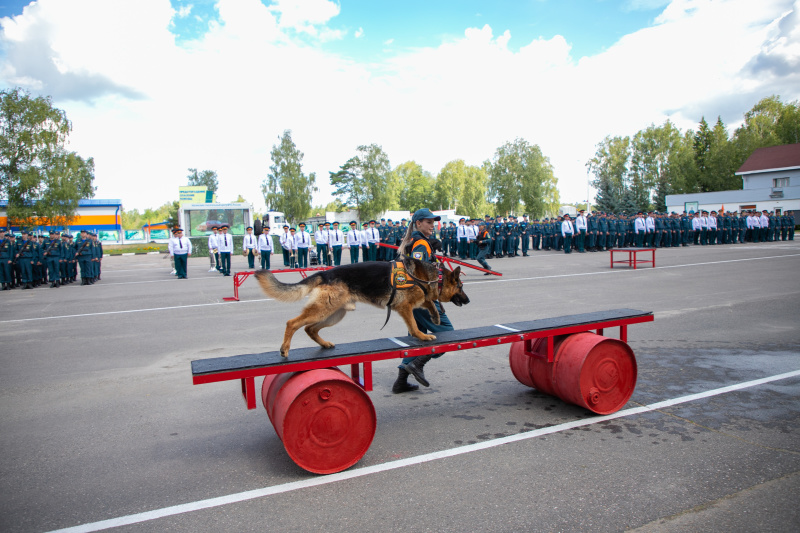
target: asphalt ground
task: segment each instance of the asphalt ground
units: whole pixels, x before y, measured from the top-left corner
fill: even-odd
[[[379,420],[375,439],[362,461],[343,473],[325,476],[310,475],[291,462],[262,409],[246,410],[236,381],[192,386],[190,360],[277,350],[286,321],[303,306],[270,301],[250,278],[240,290],[241,302],[227,303],[234,278],[208,272],[207,257],[191,258],[188,280],[175,280],[162,256],[106,257],[99,284],[0,292],[0,531],[46,531],[84,525],[74,531],[115,527],[119,531],[648,531],[797,531],[800,522],[800,258],[800,241],[660,250],[655,268],[609,268],[609,253],[534,252],[531,256],[489,261],[503,278],[469,274],[464,280],[469,306],[445,306],[455,327],[462,328],[626,307],[655,312],[655,322],[629,327],[629,341],[638,361],[638,383],[630,402],[613,418],[603,418],[519,384],[508,369],[508,345],[448,354],[425,367],[432,386],[414,393],[391,395],[396,360],[374,364],[375,390],[370,393]],[[402,321],[395,314],[382,332],[385,311],[361,305],[334,328],[323,330],[323,337],[336,343],[406,335]],[[301,330],[292,347],[313,345]],[[240,255],[234,258],[233,271],[247,269]],[[298,274],[284,274],[284,281],[300,280]]]

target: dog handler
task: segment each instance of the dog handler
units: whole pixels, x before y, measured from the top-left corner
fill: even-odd
[[[409,250],[408,255],[413,258],[423,261],[434,263],[436,262],[432,252],[432,246],[429,240],[434,234],[434,222],[439,221],[440,217],[435,215],[427,208],[417,210],[414,214],[410,225],[400,246],[400,250]],[[430,386],[423,372],[423,368],[431,359],[440,357],[442,353],[436,354],[405,358],[399,366],[398,376],[392,388],[394,394],[417,390],[419,386],[407,383],[408,374],[413,375],[418,382],[427,387]],[[418,327],[423,333],[432,333],[455,330],[439,301],[433,302],[440,316],[440,324],[434,324],[429,311],[423,308],[414,309],[413,314]]]

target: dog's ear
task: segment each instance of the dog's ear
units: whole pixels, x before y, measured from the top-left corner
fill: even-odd
[[[460,266],[458,266],[452,272],[454,276],[458,279],[461,271]]]

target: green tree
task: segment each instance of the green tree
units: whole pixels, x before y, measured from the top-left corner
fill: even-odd
[[[529,215],[538,218],[557,211],[559,200],[557,184],[549,158],[545,157],[538,145],[531,145],[525,140],[519,138],[512,142],[508,142],[498,148],[492,161],[487,161],[485,165],[488,175],[488,194],[490,199],[494,200],[497,213],[503,215],[516,213],[523,203]]]
[[[776,134],[781,144],[796,144],[800,143],[800,102],[796,101],[785,105],[781,112],[776,124]]]
[[[430,207],[431,203],[431,199],[435,186],[435,180],[433,176],[414,161],[408,161],[397,166],[392,172],[392,178],[395,183],[395,189],[397,192],[392,195],[398,199],[398,209],[412,211],[412,212],[423,207]]]
[[[210,191],[216,193],[218,189],[218,176],[216,171],[208,170],[199,171],[195,168],[188,168],[189,173],[187,177],[189,187],[190,186],[205,186]]]
[[[354,156],[341,166],[339,171],[330,173],[331,184],[335,187],[333,194],[349,205],[353,205],[358,212],[360,220],[366,220],[374,217],[387,210],[392,204],[392,180],[391,169],[388,157],[379,145],[362,145],[357,148],[358,155]]]
[[[74,218],[78,199],[93,196],[94,161],[90,158],[85,160],[65,148],[71,127],[65,111],[53,107],[50,97],[34,97],[19,88],[0,91],[0,195],[8,199],[8,218],[26,224],[38,223],[34,217],[54,217],[53,221],[47,222],[68,221]]]
[[[631,156],[629,172],[629,177],[632,187],[638,208],[645,209],[649,207],[651,194],[654,208],[662,212],[666,210],[666,195],[673,192],[672,183],[674,172],[678,171],[670,166],[683,142],[683,137],[680,131],[668,120],[661,126],[651,125],[647,128],[638,132],[634,137],[631,144]]]
[[[620,210],[627,172],[627,167],[630,156],[630,137],[613,137],[607,136],[598,146],[594,157],[585,165],[595,177],[591,184],[599,191],[596,197],[597,210],[607,212],[616,212]]]
[[[299,151],[291,138],[291,130],[285,130],[278,145],[273,145],[271,153],[272,164],[267,178],[262,184],[262,190],[268,210],[274,210],[284,212],[288,221],[292,223],[305,219],[311,211],[311,202],[313,193],[317,191],[315,184],[316,177],[314,172],[308,175],[303,174],[302,169],[303,152]]]
[[[434,185],[433,202],[429,200],[421,205],[437,209],[455,209],[457,214],[482,218],[488,207],[488,203],[486,199],[488,179],[486,170],[482,167],[467,165],[463,160],[459,159],[448,162],[439,172]]]

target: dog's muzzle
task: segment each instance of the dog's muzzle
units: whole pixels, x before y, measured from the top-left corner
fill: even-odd
[[[467,304],[471,302],[465,293],[462,292],[453,296],[450,301],[452,303],[459,307]]]

